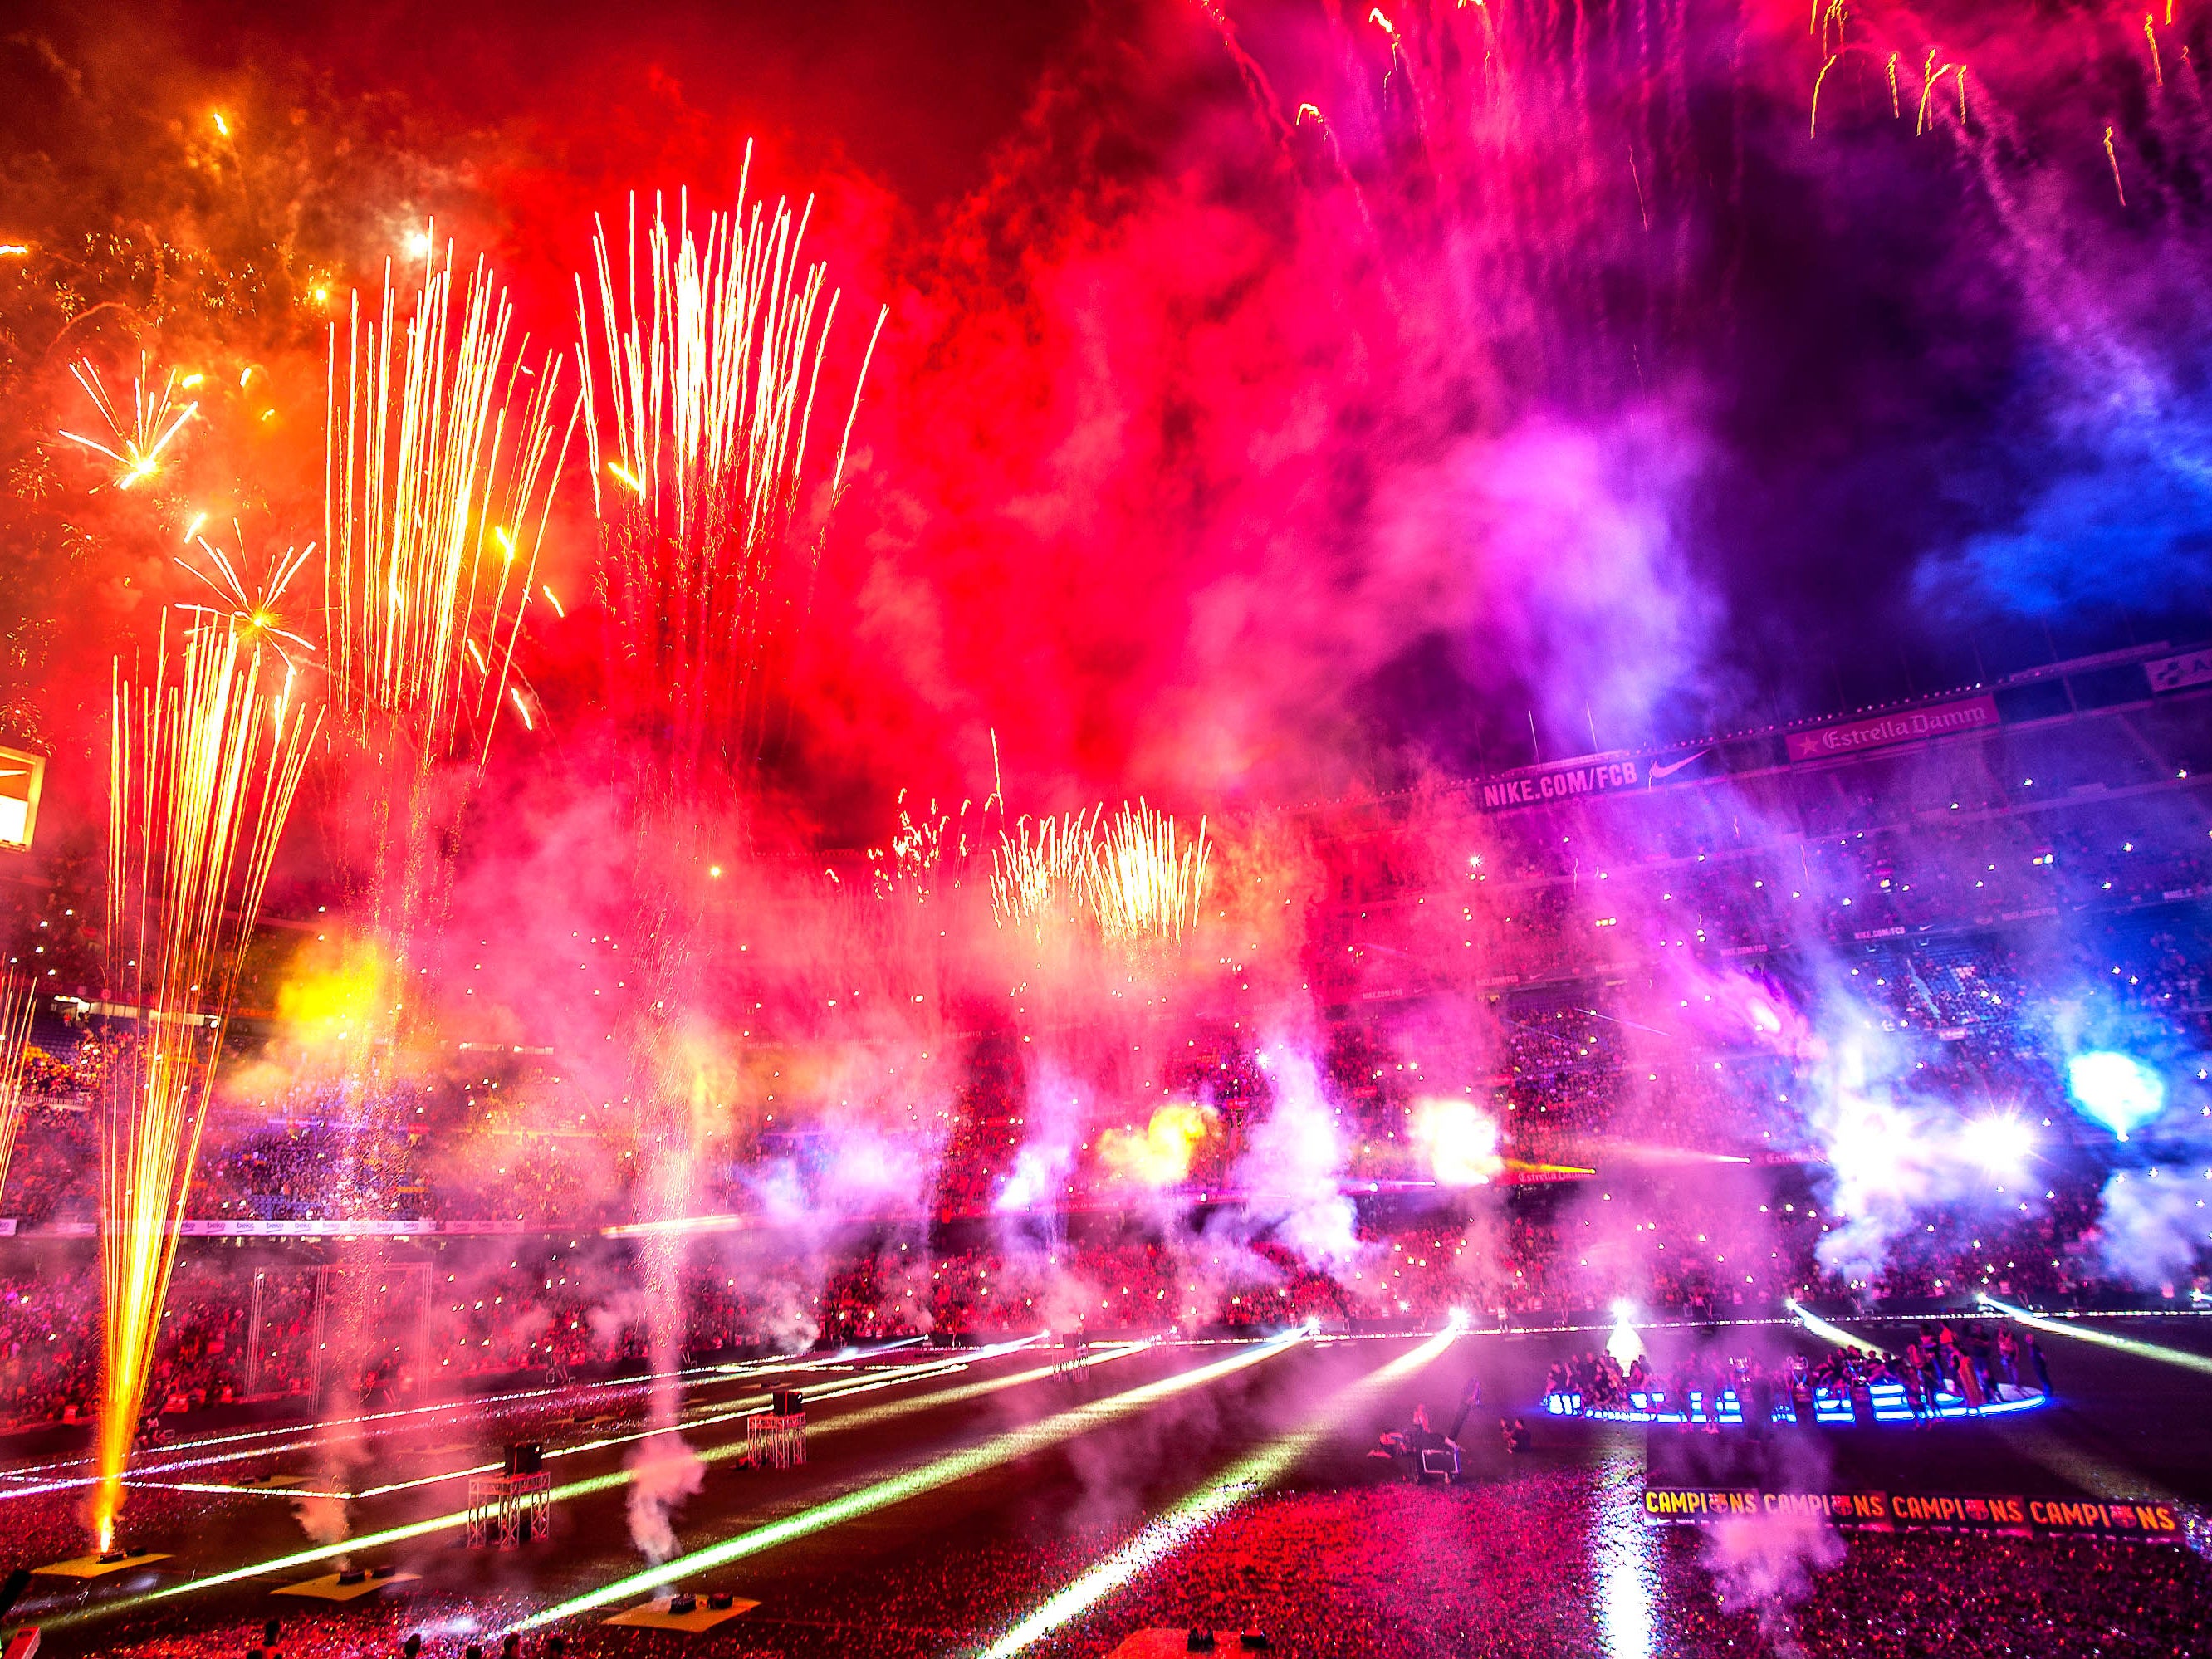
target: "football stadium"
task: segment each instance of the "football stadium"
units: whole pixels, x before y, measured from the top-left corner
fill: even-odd
[[[2188,9],[1722,4],[1090,0],[1019,14],[973,5],[292,7],[28,3],[0,69],[0,1644],[8,1657],[954,1656],[2212,1655],[2212,302],[2210,18]]]

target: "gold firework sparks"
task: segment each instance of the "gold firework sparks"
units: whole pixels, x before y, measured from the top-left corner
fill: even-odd
[[[826,265],[805,262],[802,246],[812,204],[746,203],[750,148],[734,209],[694,223],[680,195],[672,223],[658,197],[640,247],[639,203],[631,198],[622,276],[604,223],[595,237],[596,308],[577,279],[586,441],[603,549],[605,592],[638,713],[656,714],[685,765],[743,756],[763,676],[763,653],[778,617],[804,606],[783,555],[802,503],[812,411],[840,295],[826,285]],[[864,380],[887,312],[879,313],[858,373],[822,510],[836,503]]]
[[[29,1037],[37,998],[35,980],[8,974],[0,977],[0,1192],[4,1192],[12,1152],[24,1112],[23,1087],[30,1047]]]
[[[107,926],[109,985],[136,1012],[136,1030],[112,1046],[103,1093],[100,1144],[100,1228],[105,1350],[94,1514],[102,1550],[112,1544],[124,1468],[137,1423],[186,1198],[244,950],[252,933],[268,874],[318,723],[277,688],[260,643],[234,629],[202,626],[186,632],[179,659],[173,659],[165,639],[150,684],[131,683],[117,664],[113,692]]]
[[[1020,825],[1017,834],[1002,833],[994,853],[992,886],[994,913],[1000,923],[1042,927],[1054,915],[1087,915],[1107,939],[1121,944],[1177,940],[1197,920],[1212,852],[1202,818],[1195,837],[1182,838],[1174,819],[1139,801],[1108,817],[1103,807]]]
[[[878,897],[902,894],[925,900],[940,887],[959,887],[968,871],[971,857],[981,849],[984,823],[997,796],[987,798],[971,826],[969,812],[977,804],[970,799],[962,800],[957,811],[941,811],[935,798],[927,803],[927,816],[917,820],[905,803],[908,791],[899,793],[899,825],[885,848],[870,848],[867,856],[872,866],[873,887]]]
[[[926,899],[933,888],[936,873],[945,861],[952,820],[948,815],[938,814],[934,800],[930,803],[931,816],[917,822],[902,803],[899,828],[890,838],[887,848],[869,848],[875,893],[879,898],[902,894]]]
[[[59,436],[107,459],[118,469],[112,480],[118,489],[128,489],[158,471],[162,454],[198,411],[198,402],[177,403],[179,382],[175,370],[167,370],[157,391],[149,392],[147,363],[143,355],[128,407],[115,403],[89,357],[72,365],[70,370],[108,428],[109,441],[64,430]]]
[[[1033,825],[1024,818],[1012,835],[1002,830],[994,857],[992,886],[994,914],[1000,924],[1042,927],[1053,916],[1068,916],[1085,908],[1095,848],[1096,824],[1103,806],[1088,814],[1080,811],[1042,818]]]
[[[176,562],[208,588],[215,603],[179,603],[176,608],[197,618],[194,626],[210,625],[240,635],[246,644],[266,643],[285,667],[288,686],[297,670],[291,652],[314,652],[314,642],[288,627],[284,603],[289,586],[316,550],[312,542],[304,549],[289,549],[270,565],[260,582],[251,589],[240,573],[244,561],[243,532],[234,521],[234,531],[240,538],[240,554],[236,559],[203,538],[193,538],[205,566],[182,556]]]
[[[995,813],[1002,823],[1004,809],[995,729],[992,730],[993,788],[980,804],[970,798],[962,799],[957,812],[941,812],[934,797],[927,802],[927,816],[917,821],[906,804],[908,790],[902,787],[897,797],[899,823],[886,848],[869,848],[874,890],[878,898],[902,894],[925,900],[940,886],[958,888],[986,845],[985,833]],[[998,837],[1003,844],[1007,839],[1001,827]],[[1001,855],[994,852],[994,869]]]
[[[1107,939],[1126,942],[1178,939],[1196,921],[1204,891],[1210,851],[1203,818],[1194,838],[1180,840],[1174,818],[1149,807],[1141,799],[1133,808],[1127,805],[1100,825],[1090,867],[1091,902]]]
[[[404,318],[388,265],[379,313],[366,318],[355,295],[341,357],[341,328],[332,325],[329,349],[325,502],[327,651],[336,707],[368,738],[380,720],[396,720],[426,765],[456,750],[465,726],[481,761],[513,684],[514,652],[532,591],[532,577],[557,479],[577,418],[574,402],[562,416],[562,360],[550,354],[535,368],[525,363],[527,340],[513,342],[513,304],[481,259],[467,276],[458,313],[451,247],[441,262],[431,254]]]

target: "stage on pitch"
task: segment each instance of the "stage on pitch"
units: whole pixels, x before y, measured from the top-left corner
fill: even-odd
[[[374,1593],[385,1587],[419,1579],[420,1575],[392,1570],[362,1571],[347,1571],[282,1586],[272,1590],[271,1595],[307,1597],[337,1602],[349,1601]]]
[[[149,1552],[111,1558],[95,1554],[79,1557],[34,1567],[31,1570],[37,1575],[90,1579],[171,1559],[167,1553]]]
[[[725,1606],[713,1605],[722,1596],[684,1595],[659,1598],[622,1612],[603,1621],[605,1625],[672,1630],[693,1633],[702,1632],[758,1607],[758,1601],[733,1596],[726,1598]]]

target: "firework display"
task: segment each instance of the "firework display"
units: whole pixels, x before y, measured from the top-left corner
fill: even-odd
[[[1194,836],[1179,840],[1174,819],[1139,802],[1108,818],[1103,805],[1090,812],[1021,824],[1012,836],[1003,832],[994,854],[993,898],[1000,921],[1038,924],[1054,915],[1079,911],[1110,941],[1175,940],[1196,924],[1206,890],[1209,850],[1203,819]]]
[[[451,246],[441,258],[431,252],[405,316],[388,270],[378,312],[365,319],[354,296],[341,359],[339,329],[331,330],[325,583],[333,708],[372,741],[374,719],[394,720],[428,764],[462,744],[482,755],[511,695],[526,725],[529,717],[514,681],[515,646],[536,586],[538,550],[576,410],[562,396],[560,356],[530,368],[510,342],[514,307],[482,262],[470,271],[458,315]]]
[[[131,1027],[111,1046],[101,1104],[100,1218],[105,1340],[95,1517],[103,1551],[111,1544],[125,1462],[134,1437],[240,965],[318,723],[242,629],[209,626],[189,629],[173,657],[164,646],[150,678],[126,680],[118,663],[113,702],[107,897],[111,983],[126,996]]]
[[[266,649],[283,667],[285,693],[294,690],[302,658],[316,650],[314,642],[286,624],[290,614],[289,592],[292,584],[316,554],[315,544],[289,550],[272,563],[261,581],[250,586],[240,572],[245,556],[242,531],[238,558],[195,534],[193,540],[204,564],[181,556],[176,562],[195,578],[214,601],[179,601],[177,609],[198,619],[194,626],[230,635],[249,649]]]
[[[1033,825],[1024,820],[1012,836],[1001,832],[1000,843],[994,851],[993,898],[1000,923],[1041,923],[1052,915],[1066,914],[1083,903],[1083,896],[1091,890],[1092,867],[1096,852],[1095,826],[1103,807],[1089,815],[1075,813],[1041,819]]]
[[[127,489],[157,473],[163,453],[198,412],[197,403],[179,400],[177,372],[169,369],[159,387],[149,392],[143,361],[133,386],[131,402],[127,410],[118,409],[94,367],[88,360],[71,366],[71,372],[108,428],[109,441],[64,431],[60,436],[108,459],[118,470],[112,479],[116,488]]]
[[[840,490],[867,361],[864,356],[818,503],[804,499],[817,391],[841,294],[826,287],[826,265],[805,263],[802,251],[811,208],[746,201],[750,153],[733,208],[692,224],[688,194],[678,197],[672,223],[659,198],[642,234],[633,198],[618,256],[604,225],[594,236],[595,305],[576,282],[587,453],[605,561],[601,577],[612,632],[609,647],[641,717],[668,723],[670,757],[684,768],[730,763],[757,741],[766,651],[803,602],[816,556],[791,550],[815,545],[801,514],[823,514]],[[879,313],[867,347],[871,357],[886,313]]]
[[[37,1],[0,60],[0,1645],[70,1655],[630,1655],[670,1638],[798,1656],[1285,1651],[1387,1656],[2196,1651],[2212,1603],[2212,1437],[2192,1407],[2212,1298],[2212,513],[2207,14],[1928,6],[1149,0],[990,20],[925,7],[769,14],[176,15]]]
[[[1175,819],[1139,802],[1133,810],[1126,805],[1114,818],[1104,822],[1095,844],[1087,879],[1102,928],[1110,939],[1180,939],[1195,922],[1206,889],[1209,849],[1202,818],[1194,834],[1179,842]]]

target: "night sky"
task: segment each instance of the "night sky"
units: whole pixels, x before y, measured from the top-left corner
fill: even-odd
[[[849,373],[876,307],[891,307],[854,434],[854,471],[790,655],[772,775],[833,843],[874,834],[896,787],[981,794],[995,732],[1005,768],[1047,800],[1124,791],[1187,805],[1311,799],[1525,762],[1534,728],[1547,756],[1672,739],[1957,684],[2063,654],[2203,633],[2207,550],[2203,25],[2113,6],[1808,12],[1692,3],[1559,12],[1505,3],[1370,18],[1327,6],[350,8],[31,6],[0,50],[9,236],[33,249],[3,271],[9,722],[63,752],[96,744],[109,660],[150,635],[149,603],[173,596],[165,520],[222,472],[252,548],[319,533],[323,330],[342,303],[427,217],[512,281],[535,341],[567,350],[595,211],[617,222],[631,189],[726,206],[750,138],[754,195],[817,194],[809,244],[846,295],[832,356]],[[270,410],[204,422],[170,503],[119,496],[53,434],[83,412],[68,365],[83,356],[127,377],[143,348],[155,364],[213,355],[264,366]],[[585,605],[572,624],[534,629],[526,666],[562,732],[589,727],[604,644]],[[588,492],[571,479],[548,565],[577,594],[591,582]]]

